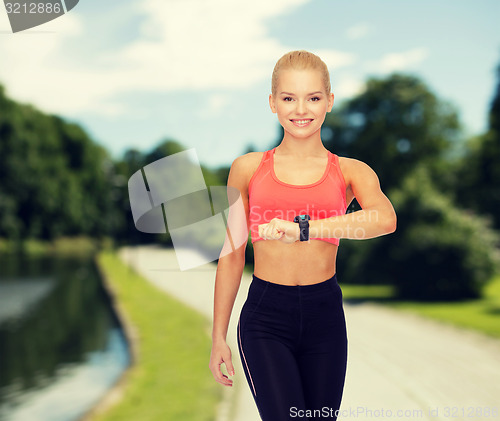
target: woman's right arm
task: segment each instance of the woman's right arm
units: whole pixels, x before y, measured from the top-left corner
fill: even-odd
[[[234,161],[231,167],[227,184],[228,188],[236,188],[240,191],[243,206],[231,206],[228,215],[228,230],[232,237],[226,233],[226,239],[217,268],[215,282],[212,340],[212,348],[209,366],[216,380],[223,385],[232,387],[232,380],[222,373],[220,366],[224,363],[229,374],[234,376],[234,369],[231,358],[231,351],[226,342],[227,331],[233,306],[240,284],[245,262],[245,250],[248,237],[249,225],[248,182],[250,177],[248,156],[241,156]],[[235,242],[236,238],[244,238],[243,244],[237,248]],[[227,252],[228,247],[233,247],[231,252]]]

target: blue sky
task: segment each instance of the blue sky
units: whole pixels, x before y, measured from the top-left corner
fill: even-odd
[[[255,0],[243,2],[232,0],[123,0],[112,2],[82,0],[70,13],[44,25],[12,35],[3,2],[0,6],[0,79],[9,96],[19,101],[31,103],[48,113],[55,113],[80,124],[117,158],[129,147],[147,151],[164,138],[172,138],[190,148],[194,147],[200,160],[208,166],[228,165],[251,144],[258,150],[266,150],[278,135],[278,121],[267,105],[272,69],[280,56],[290,50],[307,49],[321,56],[329,67],[337,105],[361,91],[368,76],[382,77],[394,71],[408,72],[420,76],[440,98],[450,101],[457,107],[468,134],[478,134],[485,130],[487,112],[496,82],[495,68],[500,62],[500,2],[494,0],[466,1],[338,0]]]

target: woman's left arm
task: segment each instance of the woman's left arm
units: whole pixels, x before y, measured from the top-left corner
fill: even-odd
[[[391,233],[396,230],[396,214],[390,201],[381,190],[379,180],[375,172],[366,164],[359,160],[343,158],[342,169],[347,189],[352,191],[353,195],[357,200],[362,209],[358,211],[324,219],[310,221],[309,238],[329,238],[368,239]],[[274,239],[289,243],[299,241],[299,229],[296,223],[275,218],[268,223],[259,226],[259,235],[264,239]]]

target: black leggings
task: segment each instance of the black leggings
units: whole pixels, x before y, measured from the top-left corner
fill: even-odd
[[[347,337],[341,290],[335,275],[330,279],[316,284],[301,286],[291,286],[271,283],[254,276],[238,324],[238,346],[246,377],[263,421],[279,421],[303,419],[335,419],[340,405],[343,391],[347,358]]]

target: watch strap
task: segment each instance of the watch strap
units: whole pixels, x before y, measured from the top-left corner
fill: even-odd
[[[293,221],[299,224],[300,236],[300,241],[309,241],[309,224],[310,216],[308,215],[296,215]]]

